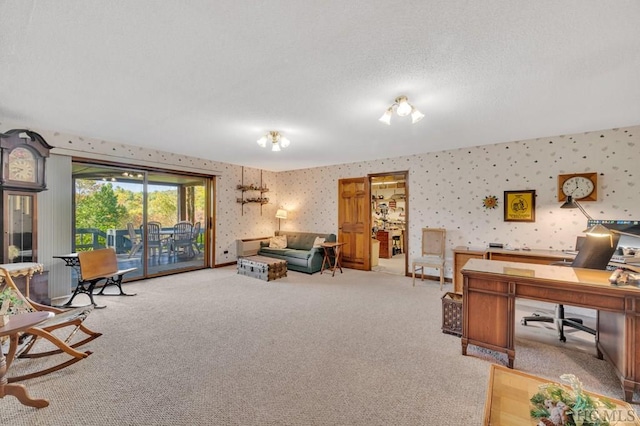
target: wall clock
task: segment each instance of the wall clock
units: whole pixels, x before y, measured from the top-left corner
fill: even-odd
[[[582,201],[597,201],[597,173],[576,173],[572,174],[562,174],[558,176],[558,201],[565,201],[568,196],[572,196],[573,200]]]
[[[52,147],[37,133],[22,129],[14,129],[0,135],[1,164],[2,170],[0,185],[1,189],[21,190],[38,192],[46,189],[45,174],[45,160],[49,155],[49,151]]]

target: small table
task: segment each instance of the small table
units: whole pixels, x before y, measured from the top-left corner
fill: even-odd
[[[335,274],[336,268],[339,268],[341,273],[343,273],[341,266],[340,259],[342,245],[343,246],[347,244],[344,242],[327,242],[320,244],[324,251],[324,256],[322,264],[320,273],[322,274],[325,268],[325,262],[327,266],[327,269],[332,271],[332,276],[336,275]],[[334,258],[333,266],[331,263],[331,257],[335,257]]]
[[[8,380],[6,374],[15,356],[15,349],[7,354],[7,359],[0,350],[0,398],[9,395],[16,397],[23,405],[31,406],[37,408],[42,408],[49,405],[48,400],[42,399],[34,399],[30,397],[24,385],[18,384],[8,384]],[[18,336],[19,332],[23,331],[40,323],[54,314],[51,312],[40,311],[36,312],[12,315],[8,323],[0,328],[0,337],[5,336],[9,336],[11,343],[10,347],[15,348],[17,345]]]
[[[492,363],[489,378],[489,382],[484,411],[483,425],[507,426],[536,425],[538,422],[530,416],[530,410],[532,406],[530,399],[539,389],[539,385],[553,382],[542,378]],[[585,391],[588,394],[600,399],[605,398],[615,404],[615,409],[616,420],[621,420],[615,425],[640,425],[638,418],[629,413],[635,413],[634,409],[626,402]]]
[[[19,263],[14,263],[4,264],[0,265],[4,269],[6,269],[11,277],[25,276],[25,297],[28,298],[30,297],[30,279],[36,272],[40,273],[44,270],[44,265],[40,263],[30,262],[23,262]],[[0,284],[3,280],[3,277],[0,277]]]

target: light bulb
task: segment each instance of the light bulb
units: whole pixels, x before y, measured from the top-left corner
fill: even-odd
[[[390,122],[392,114],[392,110],[390,107],[379,119],[379,121],[387,125],[388,125],[392,124]]]
[[[286,148],[290,145],[290,141],[285,137],[281,136],[280,139],[280,145],[282,148]]]
[[[273,142],[275,143],[272,143],[272,151],[274,152],[281,151],[279,144],[277,142]]]
[[[412,111],[412,107],[408,102],[406,97],[399,97],[397,101],[398,105],[396,111],[399,116],[404,116],[402,117],[409,115]]]
[[[411,114],[412,119],[412,123],[416,123],[424,118],[424,114],[421,113],[418,109],[414,108]]]

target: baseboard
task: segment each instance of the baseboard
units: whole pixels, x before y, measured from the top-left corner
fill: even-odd
[[[423,279],[427,280],[440,281],[440,277],[438,276],[422,274],[415,273],[416,280],[417,279],[424,277]],[[452,278],[444,277],[444,282],[447,283],[452,283]],[[412,278],[412,274],[411,272],[407,272],[404,276]]]
[[[231,262],[230,262],[219,264],[214,265],[213,268],[218,268],[232,266],[237,264],[237,261],[233,261]]]

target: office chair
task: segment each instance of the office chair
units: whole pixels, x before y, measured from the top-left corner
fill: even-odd
[[[579,252],[571,263],[563,262],[553,263],[552,265],[570,266],[576,268],[596,269],[605,270],[617,246],[620,236],[619,234],[613,234],[610,238],[587,235],[586,239],[580,248]],[[596,330],[584,325],[582,320],[577,318],[565,318],[564,313],[564,306],[560,304],[555,307],[555,316],[551,317],[537,314],[526,316],[521,319],[521,324],[526,326],[528,322],[544,322],[555,323],[560,341],[565,342],[564,327],[570,327],[595,335]]]

